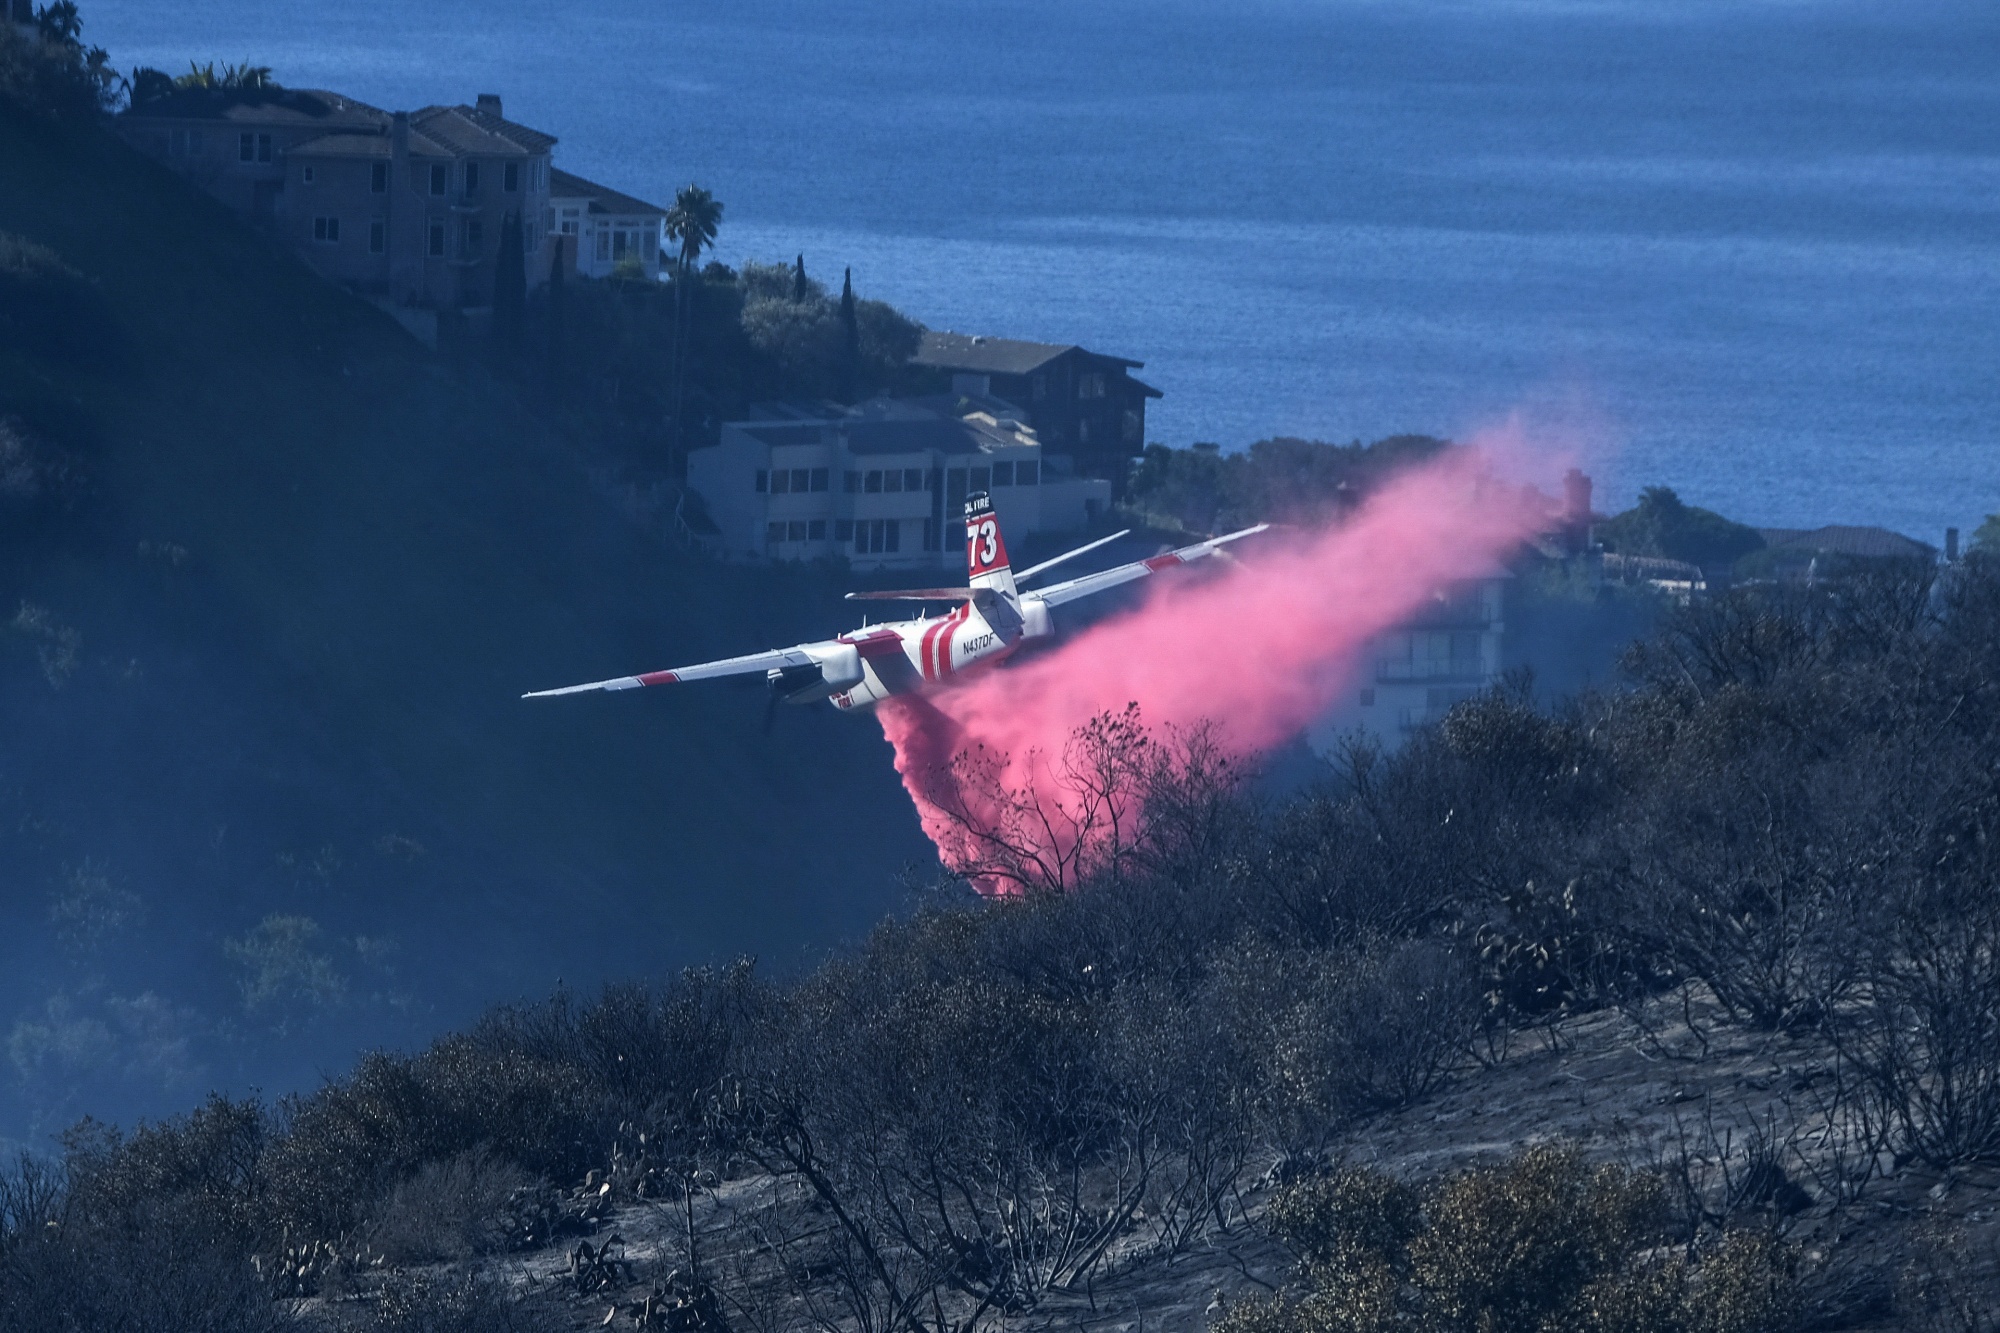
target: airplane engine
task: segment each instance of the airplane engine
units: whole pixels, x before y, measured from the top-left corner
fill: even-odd
[[[808,703],[845,691],[861,683],[864,675],[860,653],[853,644],[831,644],[807,649],[817,664],[772,671],[766,674],[772,691],[787,703]]]
[[[1020,608],[1022,623],[1022,638],[1035,638],[1047,636],[1054,631],[1049,607],[1040,598],[1029,596],[1021,599]]]

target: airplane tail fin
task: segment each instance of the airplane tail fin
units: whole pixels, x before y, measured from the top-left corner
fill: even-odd
[[[976,492],[966,497],[965,508],[969,586],[976,591],[984,589],[997,593],[1011,606],[1019,604],[1016,581],[1010,566],[999,524],[988,493]]]

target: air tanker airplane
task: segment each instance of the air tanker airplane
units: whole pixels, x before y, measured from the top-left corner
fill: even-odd
[[[1122,531],[1013,574],[989,496],[981,491],[966,499],[968,587],[849,593],[847,599],[959,603],[944,617],[885,622],[826,640],[685,667],[530,693],[523,698],[540,698],[596,691],[613,691],[758,673],[766,675],[774,702],[802,704],[828,698],[840,710],[866,710],[889,696],[935,689],[970,670],[999,662],[1026,642],[1052,634],[1051,608],[1215,554],[1226,544],[1265,530],[1263,524],[1031,592],[1020,591],[1019,584],[1127,534]]]

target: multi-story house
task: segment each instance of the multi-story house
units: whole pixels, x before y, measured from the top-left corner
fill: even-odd
[[[596,249],[621,252],[630,243],[656,277],[662,211],[552,168],[555,137],[505,118],[500,97],[483,93],[471,104],[390,113],[332,92],[316,90],[191,88],[145,102],[118,118],[124,137],[281,238],[320,273],[401,313],[472,309],[492,303],[505,225],[513,218],[522,226],[524,264],[530,289],[546,281],[559,205],[586,213],[590,222],[569,252],[582,274],[608,273],[616,262],[596,264]]]
[[[504,119],[499,97],[481,94],[475,106],[436,106],[389,116],[383,132],[333,132],[302,142],[285,154],[284,206],[277,221],[280,234],[325,276],[371,295],[383,295],[399,305],[451,310],[485,306],[492,303],[503,232],[510,219],[522,226],[523,256],[530,287],[546,279],[545,239],[554,137]]]
[[[937,388],[972,397],[993,396],[1018,406],[1049,452],[1069,456],[1079,474],[1109,480],[1115,495],[1121,493],[1132,458],[1144,452],[1146,402],[1162,393],[1129,374],[1144,362],[1092,352],[1080,347],[929,331],[909,364],[932,371]]]
[[[1104,480],[1075,477],[1045,455],[1036,433],[1018,418],[983,412],[961,417],[894,400],[874,400],[847,410],[824,404],[793,413],[771,410],[769,420],[725,423],[717,445],[694,451],[688,465],[689,486],[700,496],[716,529],[711,545],[723,558],[797,560],[844,556],[856,567],[963,570],[962,507],[968,493],[988,491],[1009,539],[1082,529],[1109,506],[1110,487]]]
[[[566,237],[566,260],[581,277],[605,278],[625,266],[635,266],[646,278],[658,280],[667,245],[664,229],[667,210],[558,169],[551,174],[548,230]]]

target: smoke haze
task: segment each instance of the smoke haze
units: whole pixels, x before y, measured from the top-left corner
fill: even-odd
[[[918,701],[890,700],[878,709],[899,772],[945,865],[959,869],[973,859],[960,825],[939,806],[963,803],[966,793],[938,787],[953,782],[952,761],[977,746],[1002,790],[1051,789],[1049,779],[1073,733],[1099,715],[1136,705],[1148,727],[1184,730],[1210,721],[1229,752],[1246,756],[1279,744],[1326,711],[1355,678],[1359,655],[1375,636],[1405,620],[1446,583],[1491,573],[1510,549],[1547,523],[1547,512],[1524,488],[1494,479],[1495,459],[1523,452],[1517,432],[1492,433],[1391,480],[1339,525],[1314,532],[1274,530],[1240,545],[1240,563],[1209,577],[1164,577],[1139,608],[1096,625],[1045,653]]]

